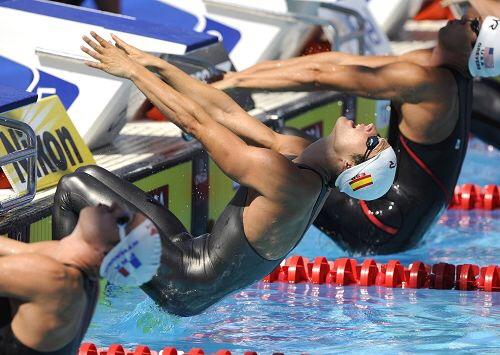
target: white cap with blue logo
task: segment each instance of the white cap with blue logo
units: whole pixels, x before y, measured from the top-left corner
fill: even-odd
[[[120,238],[120,242],[114,247],[109,252],[104,258],[100,267],[100,275],[111,283],[116,285],[127,286],[139,286],[151,280],[159,268],[161,256],[161,243],[160,236],[156,227],[149,219],[146,219],[126,235],[125,224],[118,224]]]

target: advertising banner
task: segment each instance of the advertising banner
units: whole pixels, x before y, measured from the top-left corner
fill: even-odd
[[[30,125],[36,133],[37,139],[37,191],[55,185],[63,175],[74,172],[78,167],[96,163],[93,156],[74,126],[58,96],[54,95],[40,100],[36,103],[2,113],[2,116],[22,121]],[[4,127],[0,127],[0,154],[5,155],[20,150],[27,146],[26,138],[18,131]],[[15,193],[19,193],[25,189],[27,178],[27,161],[21,161],[1,167]]]

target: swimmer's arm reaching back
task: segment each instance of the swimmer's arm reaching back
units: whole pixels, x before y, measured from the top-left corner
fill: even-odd
[[[171,121],[185,131],[199,140],[214,161],[224,173],[234,180],[243,185],[251,187],[258,191],[262,195],[274,200],[286,200],[290,195],[288,189],[282,186],[293,186],[294,174],[294,166],[284,157],[267,149],[253,147],[249,146],[242,140],[228,129],[211,118],[209,114],[199,105],[194,101],[173,89],[144,67],[139,67],[131,76],[132,81],[161,112],[169,117]]]
[[[94,51],[82,46],[82,50],[99,62],[85,62],[88,66],[105,71],[110,74],[132,80],[138,89],[142,91],[151,102],[176,125],[199,140],[215,162],[225,174],[243,185],[251,187],[270,199],[275,199],[285,200],[296,194],[291,186],[296,186],[300,179],[299,174],[296,174],[296,167],[284,157],[267,149],[251,147],[228,129],[216,121],[197,103],[168,85],[144,67],[130,58],[121,50],[106,41],[96,34],[91,33],[97,43],[87,38],[83,38]]]
[[[428,68],[407,62],[403,63],[396,63],[374,68],[356,65],[317,64],[313,63],[304,67],[301,72],[294,69],[284,69],[278,72],[266,72],[259,74],[254,74],[243,77],[238,77],[236,86],[243,87],[257,87],[280,91],[334,90],[353,95],[376,99],[386,99],[413,103],[420,102],[425,98],[431,97],[435,92],[432,86],[433,81]]]
[[[230,130],[246,142],[254,146],[268,148],[286,155],[299,155],[309,142],[299,137],[286,136],[278,134],[261,122],[250,115],[245,111],[225,93],[188,75],[181,70],[162,59],[142,51],[128,44],[116,36],[112,35],[117,47],[123,49],[128,56],[142,66],[151,68],[158,72],[164,81],[174,89],[190,98],[202,107],[208,113],[210,117]]]
[[[0,236],[0,256],[16,255],[17,254],[26,253],[30,252],[30,247],[28,243],[24,243],[11,239],[6,236]]]
[[[226,74],[223,80],[212,84],[215,88],[224,89],[230,87],[250,87],[248,83],[244,80],[254,74],[275,74],[280,71],[284,70],[298,72],[306,70],[312,65],[317,64],[325,65],[329,64],[334,65],[358,65],[373,68],[400,62],[406,62],[425,66],[429,65],[432,49],[422,49],[413,51],[400,55],[383,55],[371,56],[357,55],[340,52],[328,52],[282,60],[265,61],[252,66],[240,72],[231,72]]]

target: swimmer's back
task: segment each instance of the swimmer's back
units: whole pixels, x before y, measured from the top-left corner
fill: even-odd
[[[316,176],[316,185],[321,188],[315,198],[314,204],[307,214],[298,236],[289,243],[286,251],[276,258],[269,258],[262,254],[247,238],[243,222],[245,208],[251,203],[250,189],[243,186],[239,187],[234,197],[226,207],[216,222],[211,232],[194,238],[186,232],[181,232],[174,235],[168,235],[162,232],[162,239],[164,254],[159,272],[152,281],[144,285],[143,289],[166,310],[177,315],[188,316],[198,314],[227,295],[254,283],[275,269],[287,254],[300,240],[320,208],[329,189],[324,178],[313,170],[313,174],[319,175],[321,179]],[[159,231],[166,230],[171,223],[164,219],[158,223]],[[298,168],[312,170],[304,165]]]

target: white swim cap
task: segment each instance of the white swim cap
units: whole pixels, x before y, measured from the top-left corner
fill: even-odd
[[[361,200],[374,200],[386,194],[394,181],[397,165],[397,161],[395,153],[392,147],[388,147],[374,157],[362,163],[348,169],[341,173],[336,179],[335,184],[341,191],[354,198]]]
[[[104,258],[100,268],[100,275],[111,283],[116,285],[129,286],[139,286],[151,280],[156,273],[160,264],[161,252],[161,240],[157,229],[153,223],[147,219],[137,226],[127,235],[125,231],[125,224],[118,224],[121,241],[114,247],[109,252]]]
[[[489,15],[484,21],[481,27],[477,40],[470,56],[468,64],[471,75],[475,77],[488,77],[500,75],[500,19]]]

